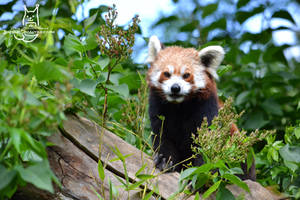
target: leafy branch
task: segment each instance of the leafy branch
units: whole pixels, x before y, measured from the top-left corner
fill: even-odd
[[[232,124],[236,124],[238,120],[242,116],[243,112],[236,114],[232,105],[233,101],[231,97],[225,102],[223,107],[219,111],[218,115],[212,121],[210,126],[206,118],[205,118],[200,128],[198,128],[197,133],[192,135],[192,138],[194,142],[194,145],[192,145],[192,151],[197,155],[204,155],[204,159],[208,162],[216,163],[220,160],[226,161],[228,163],[239,163],[244,161],[247,157],[248,152],[252,145],[257,142],[262,140],[268,136],[274,134],[276,130],[272,130],[262,131],[256,130],[252,132],[248,136],[245,130],[238,131],[238,130],[233,133],[230,132]]]
[[[138,31],[138,24],[140,21],[137,15],[132,19],[132,23],[129,26],[127,30],[122,27],[116,25],[115,21],[117,17],[118,13],[114,4],[112,8],[108,8],[108,13],[105,17],[105,22],[100,28],[100,32],[96,35],[99,46],[100,51],[102,55],[110,57],[110,62],[107,67],[108,72],[107,75],[104,89],[105,93],[103,109],[102,118],[102,125],[105,126],[107,111],[108,90],[107,86],[110,81],[110,76],[114,67],[125,60],[130,56],[132,52],[132,48],[134,44],[135,38],[134,34]]]

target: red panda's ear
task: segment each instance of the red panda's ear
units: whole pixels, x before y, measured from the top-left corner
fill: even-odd
[[[157,56],[158,52],[162,49],[162,45],[157,36],[153,35],[155,36],[151,36],[149,40],[148,49],[148,57],[146,61],[148,63],[154,62]]]
[[[218,77],[217,73],[216,72],[217,68],[221,63],[224,57],[225,52],[221,46],[209,46],[199,51],[199,55],[201,64],[202,64],[213,77],[217,79]]]

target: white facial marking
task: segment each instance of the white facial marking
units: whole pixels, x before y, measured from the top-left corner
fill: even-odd
[[[169,73],[172,74],[174,73],[174,67],[172,65],[168,65],[167,68],[169,69]]]
[[[175,102],[179,103],[183,102],[184,98],[184,96],[179,97],[175,98],[171,97],[167,95],[166,98],[167,100],[171,102]]]
[[[185,73],[186,67],[187,66],[183,66],[180,71],[181,75],[183,75]]]
[[[159,87],[160,83],[159,84],[159,79],[161,72],[161,71],[157,69],[155,70],[151,73],[151,74],[150,78],[151,82],[155,87]]]
[[[205,77],[203,73],[204,73],[203,70],[197,70],[194,74],[194,79],[196,88],[198,89],[205,88],[206,84]]]
[[[165,94],[171,94],[171,88],[174,84],[178,84],[180,87],[180,93],[179,91],[178,95],[185,95],[189,94],[191,88],[191,84],[182,79],[182,77],[173,75],[170,79],[167,80],[162,83],[162,88]]]
[[[185,96],[189,94],[192,87],[190,83],[183,80],[181,76],[177,76],[173,75],[170,79],[167,80],[162,83],[161,87],[165,95],[167,100],[173,102],[177,102],[179,103],[183,101]],[[175,95],[177,96],[172,96],[171,88],[174,84],[178,84],[180,88],[180,90],[178,94]]]

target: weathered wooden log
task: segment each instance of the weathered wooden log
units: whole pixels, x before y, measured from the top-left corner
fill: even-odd
[[[62,187],[55,187],[55,194],[51,194],[40,190],[31,185],[20,189],[16,194],[13,199],[23,200],[28,199],[50,200],[54,199],[77,200],[98,200],[96,192],[104,199],[109,199],[110,187],[108,178],[120,193],[116,199],[127,199],[136,200],[141,199],[141,191],[145,192],[154,191],[151,199],[158,199],[156,198],[167,199],[178,190],[179,173],[167,173],[163,174],[159,171],[155,169],[152,159],[143,152],[130,145],[114,134],[101,128],[97,124],[86,119],[73,115],[69,115],[63,126],[57,134],[52,135],[48,140],[55,145],[48,148],[49,161],[52,169],[61,182]],[[135,174],[142,166],[147,165],[142,173],[155,175],[157,177],[146,183],[135,190],[125,191],[123,187],[119,187],[121,184],[120,180],[125,182],[125,175],[123,165],[120,160],[112,161],[116,156],[113,149],[117,148],[124,155],[131,155],[126,158],[126,166],[128,174],[128,180],[132,183],[139,181]],[[251,194],[248,194],[243,190],[236,186],[228,186],[227,188],[236,196],[244,194],[246,200],[266,200],[279,199],[270,193],[258,183],[247,180],[246,182],[251,190]],[[97,164],[99,158],[106,167],[104,171],[106,177],[104,181],[100,180],[98,173]],[[175,199],[194,199],[194,196],[189,197],[181,195]],[[100,136],[102,140],[101,152],[99,152],[99,148]],[[209,199],[216,199],[214,193]]]
[[[157,184],[159,191],[159,195],[166,199],[178,190],[178,180],[179,176],[178,172],[163,174],[158,170],[154,168],[154,164],[152,160],[148,155],[129,144],[114,134],[106,130],[103,130],[103,143],[101,152],[100,157],[101,161],[107,164],[107,169],[120,176],[121,177],[125,178],[125,176],[122,162],[120,160],[112,162],[109,161],[117,157],[113,151],[116,146],[120,152],[124,155],[131,155],[126,158],[126,165],[129,177],[132,182],[138,181],[134,174],[144,165],[146,165],[144,173],[149,174],[161,174],[158,179],[152,180],[157,183],[150,184],[150,189],[153,189],[152,186]],[[100,159],[99,158],[99,140],[102,129],[94,123],[86,119],[82,118],[78,118],[75,116],[70,116],[64,124],[64,128],[63,132],[66,137],[79,146],[87,153],[96,160]]]

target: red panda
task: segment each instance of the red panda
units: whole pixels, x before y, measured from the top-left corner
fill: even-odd
[[[149,41],[148,48],[148,56],[147,61],[150,65],[147,75],[147,83],[149,87],[149,114],[153,136],[153,147],[155,151],[154,160],[155,166],[161,170],[169,169],[177,171],[181,171],[186,163],[184,161],[192,156],[191,145],[192,143],[191,134],[196,132],[197,128],[201,126],[202,121],[205,116],[210,124],[212,120],[217,114],[220,106],[215,79],[218,79],[217,68],[221,63],[224,57],[225,52],[221,46],[209,46],[199,51],[193,48],[184,48],[176,46],[164,47],[156,36],[152,36]],[[193,166],[199,166],[204,163],[203,159],[200,157],[192,160]],[[232,132],[238,130],[234,124],[231,129]],[[160,116],[164,116],[164,120],[161,120]],[[175,164],[182,162],[182,164]]]

